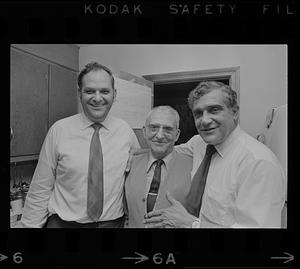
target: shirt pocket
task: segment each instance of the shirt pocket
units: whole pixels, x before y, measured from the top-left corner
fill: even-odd
[[[214,224],[220,225],[221,226],[228,227],[232,225],[234,223],[232,215],[230,208],[230,194],[228,193],[222,193],[210,187],[207,190],[201,213],[207,219]]]

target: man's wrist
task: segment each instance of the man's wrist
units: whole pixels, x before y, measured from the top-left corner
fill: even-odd
[[[189,214],[185,221],[185,228],[198,228],[194,226],[199,226],[200,224],[200,219],[195,217],[195,216]]]
[[[192,224],[191,223],[191,228],[200,228],[200,219],[198,218],[194,218]]]

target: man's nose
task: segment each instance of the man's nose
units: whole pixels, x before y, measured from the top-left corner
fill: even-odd
[[[156,134],[156,137],[161,138],[165,137],[164,136],[164,132],[163,127],[159,127],[159,128]]]
[[[103,98],[102,94],[98,91],[96,91],[94,95],[93,100],[97,102],[101,101]]]
[[[210,114],[206,112],[203,112],[201,120],[201,124],[205,125],[210,124],[212,120],[211,119]]]

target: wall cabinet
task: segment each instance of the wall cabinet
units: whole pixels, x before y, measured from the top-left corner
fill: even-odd
[[[13,138],[11,144],[11,156],[28,155],[38,154],[48,128],[48,113],[47,109],[48,105],[48,84],[47,80],[48,76],[48,64],[13,50],[11,52],[11,94],[10,98],[11,102],[10,111],[10,120],[13,131]]]
[[[77,73],[71,71],[60,66],[50,65],[50,72],[49,95],[49,127],[56,121],[63,118],[73,115],[77,112],[78,103],[77,94]]]
[[[13,132],[13,137],[11,141],[11,161],[29,160],[38,158],[39,152],[44,139],[50,126],[57,120],[77,113],[77,92],[76,81],[77,73],[71,70],[47,61],[43,59],[13,48],[11,48],[11,72],[10,107],[10,122]]]

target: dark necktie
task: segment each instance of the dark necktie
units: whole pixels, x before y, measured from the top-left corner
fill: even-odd
[[[207,145],[205,155],[201,163],[192,180],[192,182],[191,187],[186,199],[186,207],[189,213],[197,217],[198,219],[199,215],[202,202],[202,198],[204,191],[207,177],[210,164],[212,155],[213,155],[216,151],[215,147],[211,145]]]
[[[152,211],[154,207],[158,193],[158,191],[161,179],[161,165],[165,162],[162,160],[157,160],[155,161],[156,165],[153,177],[148,194],[147,199],[147,213]]]
[[[89,161],[88,176],[88,183],[87,206],[87,215],[94,221],[98,221],[102,213],[103,209],[103,158],[101,144],[99,137],[99,130],[101,127],[100,123],[96,123],[91,126],[95,129],[91,140],[90,149]]]

